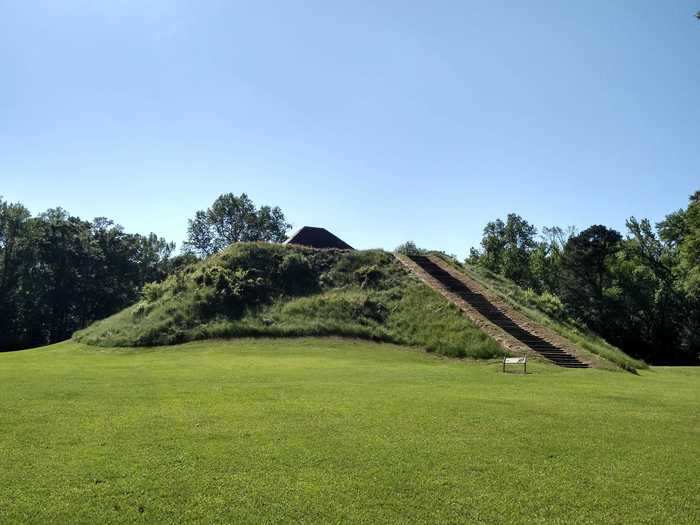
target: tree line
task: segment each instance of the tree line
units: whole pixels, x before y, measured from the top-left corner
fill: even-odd
[[[604,225],[593,225],[578,233],[574,228],[546,227],[538,234],[538,229],[517,214],[509,214],[505,221],[500,219],[488,223],[484,229],[480,249],[471,248],[467,261],[502,275],[539,294],[555,295],[563,304],[562,315],[584,324],[631,355],[655,362],[688,362],[697,360],[700,349],[700,191],[690,197],[687,207],[669,214],[653,227],[649,220],[632,217],[627,220],[625,235]]]
[[[146,236],[126,233],[122,228],[106,218],[97,218],[92,221],[80,220],[59,207],[34,216],[20,203],[8,203],[0,198],[0,350],[10,350],[41,345],[66,339],[76,330],[85,326],[93,320],[105,317],[133,302],[138,296],[140,288],[147,282],[162,279],[174,262],[170,257],[175,246],[154,234]]]
[[[137,301],[145,284],[160,281],[176,268],[194,262],[200,257],[213,254],[232,242],[261,240],[281,241],[290,227],[279,207],[264,206],[257,208],[245,193],[238,196],[229,193],[219,197],[208,210],[198,211],[190,221],[182,254],[174,256],[175,245],[152,233],[148,235],[128,233],[120,226],[107,218],[97,218],[91,221],[83,220],[60,208],[50,209],[34,217],[21,203],[11,203],[0,198],[0,351],[33,347],[68,339],[75,331],[112,314]]]
[[[685,208],[672,213],[654,227],[647,219],[629,218],[625,235],[607,226],[595,225],[578,232],[573,228],[547,227],[540,230],[515,213],[488,223],[484,229],[480,247],[471,249],[466,261],[502,275],[557,304],[550,313],[581,323],[632,355],[654,362],[691,361],[700,353],[700,192],[695,193]],[[174,255],[175,245],[152,233],[148,235],[131,234],[107,218],[85,221],[58,207],[34,216],[21,204],[0,200],[0,351],[31,347],[63,340],[95,320],[108,316],[137,301],[145,284],[160,281],[176,269],[216,253],[233,242],[246,241],[282,242],[290,227],[280,207],[256,206],[246,194],[227,193],[218,197],[208,209],[198,211],[188,222],[186,238],[180,255]]]

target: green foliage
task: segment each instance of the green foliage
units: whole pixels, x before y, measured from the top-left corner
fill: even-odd
[[[482,267],[465,264],[461,264],[454,259],[441,254],[433,253],[481,284],[485,288],[504,300],[509,305],[534,321],[549,328],[560,335],[570,340],[585,350],[602,357],[626,370],[633,371],[648,367],[643,361],[631,357],[568,315],[566,309],[558,297],[548,292],[539,294],[531,289],[524,289],[501,275],[492,272]]]
[[[164,288],[156,283],[146,283],[143,288],[142,292],[142,296],[145,301],[151,303],[156,301],[161,298],[164,292]]]
[[[685,213],[685,224],[683,235],[679,245],[680,271],[684,273],[684,287],[686,292],[690,295],[700,296],[700,190],[691,196],[691,201]]]
[[[300,295],[314,291],[319,287],[314,271],[307,257],[300,253],[290,253],[285,255],[280,266],[280,279],[283,287],[283,291],[290,295]]]
[[[485,227],[480,250],[471,247],[466,260],[469,264],[482,267],[492,272],[503,275],[523,288],[531,288],[538,293],[546,291],[554,294],[558,293],[561,280],[563,251],[567,243],[575,234],[575,228],[571,226],[565,229],[556,226],[543,228],[538,240],[536,239],[537,229],[517,214],[509,214],[505,223],[500,219],[488,223]]]
[[[239,197],[229,192],[218,197],[209,209],[197,211],[194,218],[189,220],[188,226],[187,239],[184,244],[184,249],[201,257],[205,257],[217,253],[232,243],[257,241],[280,242],[285,240],[287,232],[291,226],[287,222],[283,213],[279,207],[262,206],[258,209],[249,197],[243,192]]]
[[[565,308],[559,297],[547,291],[539,294],[530,288],[521,293],[522,302],[528,306],[539,310],[554,319],[564,320],[566,317]]]
[[[361,283],[362,288],[368,287],[373,288],[379,287],[384,275],[381,269],[375,265],[363,266],[354,272],[356,277],[357,281]]]
[[[481,243],[482,249],[481,253],[475,251],[471,252],[470,257],[479,260],[484,267],[494,272],[500,273],[512,280],[522,285],[526,285],[532,281],[529,263],[530,254],[536,247],[535,237],[538,230],[517,214],[510,213],[505,223],[500,219],[488,223],[484,229]]]
[[[321,335],[356,337],[423,347],[430,351],[456,357],[491,357],[504,354],[499,346],[475,327],[453,306],[413,277],[388,253],[378,250],[363,251],[315,250],[296,246],[262,243],[238,243],[205,261],[172,274],[162,283],[148,285],[144,290],[141,302],[76,334],[76,340],[103,346],[136,346],[170,344],[191,340],[219,337],[266,336],[279,337]]]
[[[423,249],[416,246],[415,242],[409,240],[404,243],[400,245],[394,250],[396,253],[408,256],[413,255],[421,255],[427,252]]]
[[[467,260],[471,265],[490,270],[513,280],[523,288],[533,289],[533,294],[540,296],[544,293],[559,297],[565,313],[554,304],[539,309],[560,320],[569,319],[598,333],[610,343],[621,348],[631,355],[657,363],[680,362],[697,362],[700,350],[700,192],[690,196],[688,208],[671,213],[654,229],[647,219],[638,220],[632,216],[627,222],[627,238],[601,225],[592,226],[575,236],[574,229],[544,228],[539,243],[530,242],[534,232],[524,220],[511,214],[507,225],[501,221],[490,222],[485,231],[481,252],[472,249]],[[521,297],[523,304],[528,304],[532,299]]]
[[[526,285],[538,292],[548,292],[554,294],[559,293],[559,289],[562,278],[562,260],[566,244],[576,233],[575,228],[571,226],[565,229],[553,225],[553,227],[544,227],[535,248],[531,251],[529,259],[530,282]]]
[[[618,232],[597,224],[588,228],[570,239],[565,246],[562,263],[562,279],[560,285],[560,295],[575,317],[595,331],[604,332],[609,325],[611,318],[619,309],[612,291],[615,283],[613,263],[621,248],[622,237]]]
[[[108,350],[71,343],[0,355],[1,415],[0,522],[11,524],[209,523],[508,524],[697,524],[698,507],[697,474],[700,470],[698,414],[700,367],[663,367],[635,375],[593,370],[566,370],[543,363],[528,364],[528,374],[502,373],[498,363],[479,361],[459,362],[383,344],[327,339],[203,341],[176,347]]]
[[[161,279],[169,269],[169,256],[174,246],[153,234],[146,236],[125,233],[121,227],[102,217],[90,222],[71,216],[61,208],[53,209],[34,217],[21,204],[11,204],[0,199],[0,351],[35,346],[65,339],[92,321],[114,313],[137,300],[144,283]]]

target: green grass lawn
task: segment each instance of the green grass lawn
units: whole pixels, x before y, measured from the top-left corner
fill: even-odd
[[[389,345],[341,340],[274,340],[206,341],[165,348],[112,350],[67,343],[21,352],[0,354],[0,523],[200,522],[205,523],[383,523],[697,523],[700,518],[700,368],[653,368],[637,374],[596,370],[567,370],[536,362],[527,376],[501,373],[499,363],[453,360]]]

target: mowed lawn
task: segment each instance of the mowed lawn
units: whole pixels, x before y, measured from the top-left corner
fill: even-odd
[[[700,368],[655,368],[637,375],[595,370],[567,370],[535,363],[527,376],[501,373],[499,363],[451,360],[387,345],[342,340],[302,339],[202,342],[167,348],[130,350],[97,349],[72,343],[0,355],[0,523],[115,523],[119,522],[298,523],[698,523],[700,519]]]

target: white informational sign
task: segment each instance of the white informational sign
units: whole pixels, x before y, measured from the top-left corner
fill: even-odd
[[[506,370],[506,365],[523,365],[523,373],[527,373],[526,367],[527,365],[527,355],[522,357],[503,357],[503,372],[507,371]]]

